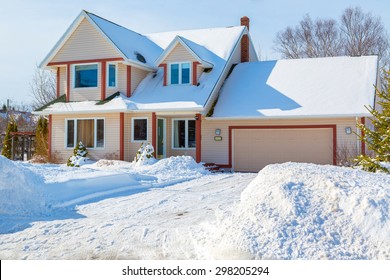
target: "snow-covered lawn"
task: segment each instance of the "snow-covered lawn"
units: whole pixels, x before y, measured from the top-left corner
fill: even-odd
[[[363,171],[331,166],[291,163],[270,165],[257,174],[224,173],[211,175],[189,157],[178,157],[161,160],[152,165],[140,166],[118,161],[101,161],[78,168],[71,168],[61,165],[37,165],[11,162],[0,156],[0,259],[218,259],[225,258],[262,259],[390,259],[390,253],[390,176],[385,174],[371,174]]]

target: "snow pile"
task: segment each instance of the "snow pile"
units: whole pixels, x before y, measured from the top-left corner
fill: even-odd
[[[34,173],[25,167],[17,164],[0,155],[0,215],[7,215],[30,216],[39,214],[44,212],[45,206],[44,183],[42,177],[38,174]]]
[[[196,163],[191,156],[177,156],[159,160],[159,161],[154,164],[141,166],[143,174],[153,176],[158,176],[159,181],[168,181],[176,180],[180,181],[187,180],[199,177],[203,175],[209,174],[209,170],[208,172],[201,163]]]
[[[240,203],[231,215],[220,218],[216,225],[206,229],[212,237],[205,246],[211,248],[211,255],[218,258],[226,252],[238,252],[243,256],[249,256],[258,259],[390,259],[390,176],[385,174],[375,174],[362,171],[331,166],[320,166],[312,164],[284,163],[286,164],[270,165],[263,169],[242,193]]]

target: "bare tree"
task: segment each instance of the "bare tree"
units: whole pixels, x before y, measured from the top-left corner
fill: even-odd
[[[388,69],[390,60],[389,37],[380,18],[372,16],[370,13],[365,13],[358,7],[353,8],[347,8],[342,15],[340,23],[332,19],[317,19],[313,22],[309,15],[304,16],[303,20],[294,28],[288,26],[285,30],[278,33],[274,42],[274,49],[280,53],[284,58],[323,57],[345,55],[378,55],[380,59],[380,65]]]
[[[336,56],[340,54],[341,39],[339,29],[335,20],[331,19],[318,19],[313,21],[309,15],[306,15],[300,23],[295,28],[287,27],[283,32],[279,32],[276,37],[275,44],[276,45],[275,49],[282,54],[283,58],[321,57],[328,56]]]
[[[372,16],[370,13],[365,13],[358,7],[353,8],[347,8],[344,12],[341,18],[341,24],[340,29],[343,35],[343,47],[345,48],[344,53],[347,55],[355,56],[375,54],[383,57],[389,46],[388,38],[384,27],[380,18]]]
[[[56,80],[54,75],[49,71],[40,69],[37,65],[34,74],[32,81],[30,85],[31,92],[34,98],[32,105],[33,109],[36,109],[48,103],[56,98]]]

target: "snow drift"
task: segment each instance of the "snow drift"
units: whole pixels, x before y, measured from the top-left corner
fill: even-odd
[[[43,213],[45,210],[44,182],[41,176],[31,171],[22,165],[17,164],[0,155],[0,215],[15,215],[24,216],[29,215],[29,216]]]
[[[213,256],[219,258],[222,251],[238,252],[243,256],[259,259],[390,259],[390,225],[389,221],[390,213],[390,176],[385,174],[374,174],[352,169],[332,166],[320,166],[312,164],[286,163],[266,166],[242,193],[240,203],[230,216],[219,219],[214,227],[207,229],[211,237],[210,245]]]

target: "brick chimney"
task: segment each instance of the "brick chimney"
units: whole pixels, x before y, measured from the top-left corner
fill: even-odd
[[[249,40],[248,35],[244,34],[241,40],[241,62],[249,62]],[[241,19],[241,26],[246,26],[249,32],[249,24],[250,20],[247,16],[243,16]]]

